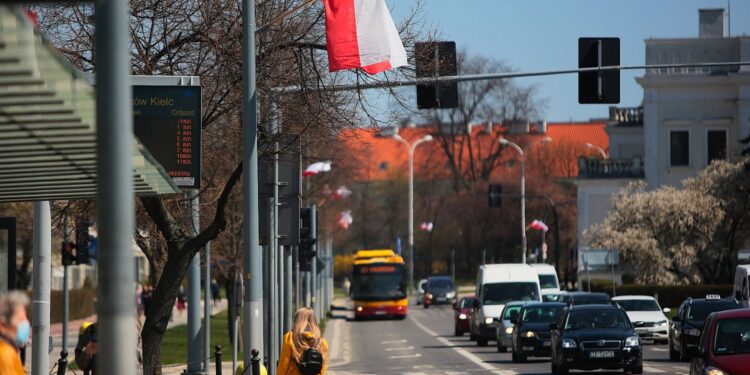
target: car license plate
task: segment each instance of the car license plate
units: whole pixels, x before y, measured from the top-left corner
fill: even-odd
[[[614,351],[594,351],[589,353],[589,357],[592,358],[613,358],[614,356]]]
[[[386,313],[386,311],[377,311],[376,310],[375,315],[385,315]]]
[[[527,346],[523,347],[523,350],[526,351],[533,351],[534,349],[534,347],[533,346],[525,347]]]
[[[636,332],[640,334],[643,333],[648,333],[648,329],[640,328],[641,329],[636,329]]]
[[[551,346],[551,342],[549,341],[543,341],[542,346],[545,347],[549,347]]]

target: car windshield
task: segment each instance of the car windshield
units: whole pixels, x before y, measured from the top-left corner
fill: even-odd
[[[699,303],[691,305],[689,308],[687,316],[687,320],[696,321],[704,321],[709,314],[715,312],[734,309],[741,308],[740,305],[732,301],[710,301],[712,302]]]
[[[630,300],[618,300],[615,302],[622,307],[627,311],[660,311],[660,308],[655,300],[637,299],[632,299]]]
[[[427,286],[428,288],[437,289],[450,289],[454,288],[453,282],[451,280],[447,279],[433,279],[435,280],[430,280]]]
[[[523,306],[521,305],[513,305],[509,306],[506,306],[503,311],[502,319],[505,320],[509,320],[511,317],[511,315],[517,315],[520,311]]]
[[[717,325],[714,347],[714,354],[719,355],[744,354],[750,353],[750,318],[745,317],[741,318],[735,318],[718,320]]]
[[[616,309],[599,309],[595,310],[572,311],[568,316],[565,329],[571,330],[594,329],[619,328],[630,328],[631,326],[626,315],[622,310]]]
[[[483,301],[481,302],[485,305],[500,305],[512,301],[539,301],[539,293],[536,282],[510,282],[508,283],[493,283],[484,285],[482,291]]]
[[[464,298],[462,301],[460,308],[469,308],[473,307],[474,299],[475,298]]]
[[[558,288],[559,286],[557,282],[557,279],[555,275],[539,275],[540,288]]]
[[[549,323],[557,320],[564,306],[535,306],[533,307],[527,307],[524,312],[523,318],[523,322],[528,323]]]

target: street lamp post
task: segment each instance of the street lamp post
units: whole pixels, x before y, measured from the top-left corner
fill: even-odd
[[[585,147],[588,149],[594,149],[601,154],[604,160],[609,159],[609,157],[602,147],[597,146],[590,143],[585,143]]]
[[[413,162],[415,149],[422,143],[429,142],[433,140],[432,136],[428,134],[419,139],[412,144],[407,141],[396,133],[391,137],[394,139],[405,145],[407,147],[408,157],[408,172],[409,176],[408,201],[408,236],[409,258],[409,293],[412,294],[414,283],[414,224],[413,220],[414,212],[414,171]]]
[[[520,154],[521,164],[520,180],[521,188],[521,228],[522,250],[521,264],[526,264],[527,236],[526,238],[525,209],[525,163],[526,159],[524,151],[519,145],[510,141],[505,138],[500,138],[499,143],[503,146],[509,146],[516,150]],[[551,137],[546,137],[541,140],[542,143],[547,143],[551,142]]]

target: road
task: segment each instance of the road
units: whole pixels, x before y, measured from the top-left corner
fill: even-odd
[[[510,353],[498,353],[492,341],[488,347],[477,347],[475,342],[469,341],[468,336],[453,337],[453,310],[448,306],[434,306],[426,310],[420,306],[410,306],[409,317],[404,321],[382,320],[356,322],[351,320],[351,310],[336,311],[326,330],[326,336],[331,343],[331,356],[330,373],[335,375],[350,374],[540,374],[550,374],[550,362],[543,358],[530,358],[528,363],[512,363]],[[669,362],[666,345],[645,345],[644,374],[688,374],[688,363]],[[611,374],[616,372],[597,371],[596,374]]]

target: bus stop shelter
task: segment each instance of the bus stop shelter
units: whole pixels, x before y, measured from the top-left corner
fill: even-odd
[[[48,341],[51,259],[51,222],[49,200],[96,199],[100,190],[101,170],[98,166],[106,152],[97,148],[98,139],[97,108],[103,108],[102,103],[98,103],[94,87],[77,71],[60,57],[54,47],[44,40],[20,6],[0,5],[0,202],[34,201],[34,244],[32,374],[47,374],[49,361]],[[132,166],[132,179],[134,194],[139,195],[172,194],[180,191],[164,170],[133,136],[130,155],[125,155]]]

